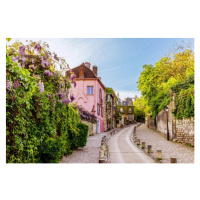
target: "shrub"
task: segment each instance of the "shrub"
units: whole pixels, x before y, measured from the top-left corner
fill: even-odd
[[[78,123],[77,126],[79,130],[78,142],[78,146],[81,147],[86,146],[88,133],[89,127],[89,126],[83,123]]]
[[[56,163],[60,161],[61,153],[62,140],[58,139],[60,138],[53,139],[55,138],[47,138],[49,139],[45,140],[44,141],[41,145],[39,150],[40,152],[39,158],[40,156],[40,162],[43,163]]]
[[[77,124],[79,123],[80,119],[79,115],[69,102],[73,102],[73,98],[69,98],[69,90],[72,82],[74,85],[74,76],[71,77],[71,81],[55,71],[53,64],[52,57],[46,49],[46,47],[41,47],[40,44],[32,43],[27,47],[17,43],[12,48],[7,48],[6,57],[6,161],[9,163],[33,163],[42,162],[47,163],[58,162],[66,154],[72,153],[72,150],[79,147],[78,138],[79,134]],[[33,55],[33,50],[31,55],[26,54],[32,49],[37,49],[39,55]],[[58,60],[58,58],[54,53],[54,59]]]

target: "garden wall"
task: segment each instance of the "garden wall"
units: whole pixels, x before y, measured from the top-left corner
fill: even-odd
[[[93,123],[89,121],[81,119],[80,121],[83,123],[87,124],[89,127],[88,136],[92,135],[96,135],[97,129],[97,124],[95,123]]]
[[[173,104],[171,101],[168,105],[169,109],[168,114],[168,126],[170,138],[174,139],[180,142],[187,143],[194,145],[194,117],[189,118],[185,119],[175,119],[172,113],[173,111]],[[167,116],[165,111],[163,110],[159,112],[157,116],[157,130],[165,134],[167,134]]]
[[[191,117],[191,118],[179,120],[176,121],[176,129],[177,139],[178,141],[194,145],[194,117]]]

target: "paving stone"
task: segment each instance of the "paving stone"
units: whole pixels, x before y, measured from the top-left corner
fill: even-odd
[[[178,158],[177,159],[177,163],[194,163],[194,148],[186,146],[186,145],[167,140],[165,135],[163,133],[157,132],[151,129],[147,129],[149,128],[145,125],[141,125],[143,126],[138,127],[136,131],[137,135],[137,138],[140,139],[141,142],[145,142],[147,147],[147,145],[152,145],[152,151],[153,151],[152,155],[156,158],[157,149],[158,150],[162,150],[162,154],[163,158],[161,162],[166,163],[170,163],[170,157]]]
[[[112,129],[110,132],[106,132],[98,134],[97,134],[94,136],[90,136],[88,137],[86,146],[73,151],[74,152],[70,155],[67,155],[63,157],[60,163],[99,163],[99,152],[101,144],[101,140],[103,136],[108,136],[108,134],[112,131],[116,130],[117,131],[121,129],[122,128],[114,128],[116,129]]]

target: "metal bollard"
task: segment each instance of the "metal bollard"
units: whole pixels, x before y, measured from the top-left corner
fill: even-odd
[[[137,142],[137,136],[134,136],[134,142]]]
[[[104,150],[104,152],[106,148],[105,145],[101,145],[101,150]]]
[[[170,158],[170,163],[177,163],[177,158]]]
[[[148,153],[151,153],[152,151],[152,146],[150,145],[148,145]]]
[[[145,142],[142,142],[142,149],[145,149]]]
[[[136,125],[134,128],[134,134],[136,134]]]
[[[104,152],[104,150],[100,150],[99,153],[99,163],[105,163]]]
[[[157,150],[157,159],[161,160],[162,158],[162,150]]]

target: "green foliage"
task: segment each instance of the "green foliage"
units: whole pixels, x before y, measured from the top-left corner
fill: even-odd
[[[187,77],[189,78],[187,79],[183,82],[178,83],[174,86],[172,87],[172,91],[177,93],[176,94],[175,105],[175,109],[173,113],[176,118],[179,119],[188,118],[194,116],[194,74]]]
[[[192,89],[188,89],[188,86],[192,84],[194,85],[194,54],[192,50],[183,48],[182,47],[183,51],[175,52],[170,56],[164,57],[159,60],[155,65],[156,66],[150,65],[144,65],[138,81],[138,89],[140,90],[143,97],[146,101],[151,110],[152,116],[156,116],[159,111],[164,109],[171,100],[170,94],[170,90],[178,94],[180,90],[180,87],[183,91],[178,95],[177,104],[180,103],[180,107],[178,109],[178,113],[182,112],[182,114],[178,114],[175,112],[176,117],[178,118],[191,116],[194,114],[193,105]],[[186,111],[183,110],[184,106],[187,106]]]
[[[18,56],[20,54],[12,52],[18,52],[11,49],[7,49],[6,58],[6,127],[6,161],[9,163],[50,163],[59,162],[64,155],[72,153],[72,150],[79,147],[79,144],[83,145],[84,144],[79,142],[79,138],[82,137],[81,132],[78,127],[80,119],[79,115],[73,107],[73,106],[67,103],[66,99],[64,99],[57,93],[66,94],[71,85],[70,82],[57,72],[52,76],[48,76],[44,73],[46,69],[52,74],[56,71],[51,64],[47,66],[41,66],[41,61],[36,57],[32,57],[37,67],[32,67],[29,62],[29,59],[26,59],[26,64],[23,68],[19,66],[24,64],[21,60],[15,61],[10,55]],[[44,85],[44,90],[41,89],[39,85],[41,81]]]
[[[89,126],[83,123],[78,123],[77,126],[78,130],[79,128],[78,144],[79,147],[83,147],[86,146],[88,133],[89,127]]]
[[[150,113],[150,107],[148,105],[146,100],[142,97],[138,98],[137,97],[136,101],[133,102],[134,108],[134,118],[137,120],[143,120],[145,119],[145,115],[149,115]]]
[[[112,88],[106,87],[106,93],[112,94],[112,95],[116,96],[114,90]]]

